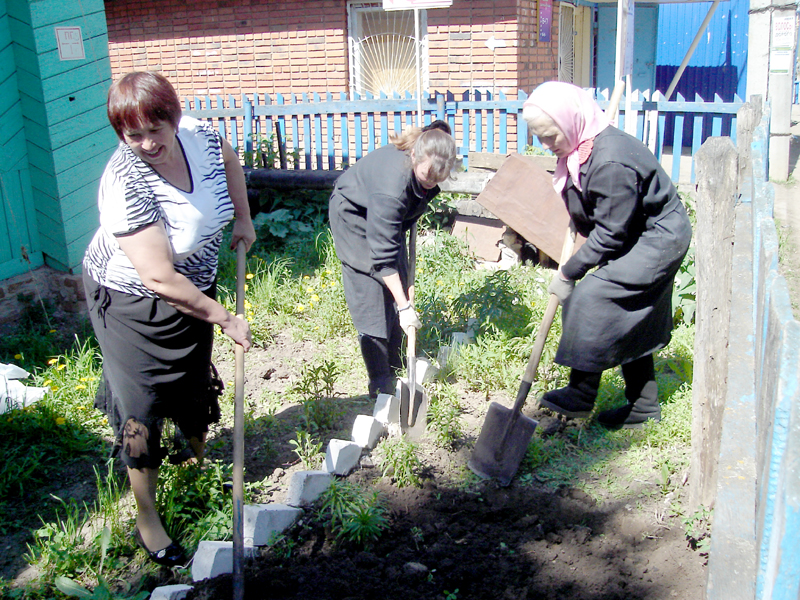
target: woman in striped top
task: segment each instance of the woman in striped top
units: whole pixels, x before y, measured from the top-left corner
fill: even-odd
[[[251,346],[250,327],[215,300],[218,255],[224,227],[235,217],[231,247],[243,239],[248,249],[255,239],[242,168],[232,146],[205,123],[181,115],[180,102],[172,85],[160,73],[131,72],[114,83],[108,92],[108,119],[121,141],[102,175],[99,194],[100,226],[86,251],[83,266],[90,315],[103,355],[103,378],[94,404],[106,414],[117,437],[113,453],[125,463],[138,509],[135,537],[153,562],[173,567],[187,562],[182,548],[167,533],[154,505],[159,465],[167,455],[172,463],[202,459],[208,426],[219,419],[218,397],[222,388],[211,363],[214,324],[246,350]],[[175,438],[161,444],[164,419],[174,422]]]

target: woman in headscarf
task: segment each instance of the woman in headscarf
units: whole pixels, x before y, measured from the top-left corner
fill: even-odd
[[[537,87],[525,103],[522,115],[543,146],[558,156],[553,185],[560,192],[577,230],[587,241],[555,273],[549,291],[557,295],[562,303],[562,334],[555,361],[571,368],[568,386],[544,393],[539,404],[571,418],[587,418],[593,409],[603,371],[621,364],[627,405],[600,413],[597,421],[610,428],[640,428],[648,418],[658,422],[661,415],[652,354],[669,343],[673,321],[671,301],[674,278],[690,245],[691,225],[676,188],[651,152],[637,139],[612,126],[590,94],[575,85],[561,82],[548,82]]]

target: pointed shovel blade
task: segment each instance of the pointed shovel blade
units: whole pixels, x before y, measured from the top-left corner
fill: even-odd
[[[414,387],[414,393],[412,394],[407,379],[403,378],[398,379],[396,394],[400,402],[400,424],[402,432],[410,439],[414,440],[420,438],[425,432],[427,424],[428,400],[427,396],[422,386],[418,382]]]
[[[515,415],[513,410],[492,401],[489,408],[479,436],[467,465],[477,475],[483,478],[496,478],[502,486],[508,486],[518,469],[525,454],[534,431],[538,422],[519,413]]]

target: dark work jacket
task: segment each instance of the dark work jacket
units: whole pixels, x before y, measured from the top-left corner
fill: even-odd
[[[642,234],[664,216],[676,210],[685,212],[675,187],[652,153],[639,140],[610,125],[596,136],[590,157],[581,167],[582,192],[578,190],[570,178],[562,193],[569,213],[579,233],[586,237],[586,241],[576,253],[562,268],[564,275],[572,279],[581,279],[591,267],[603,265],[628,253],[636,244]],[[634,272],[623,277],[632,282],[638,277]]]
[[[419,185],[413,171],[410,159],[406,153],[389,144],[374,151],[359,160],[338,178],[329,202],[329,216],[338,258],[355,270],[379,277],[384,277],[399,271],[401,261],[405,260],[406,252],[404,235],[424,212],[430,201],[441,191],[438,186],[428,190]]]
[[[687,251],[691,238],[691,224],[674,186],[651,152],[637,139],[613,127],[609,127],[596,136],[590,157],[581,167],[581,192],[569,178],[561,196],[578,231],[586,237],[586,242],[561,268],[566,277],[581,280],[562,308],[562,336],[556,356],[556,362],[581,370],[597,372],[638,359],[665,346],[670,340],[672,325],[672,289],[675,276]]]

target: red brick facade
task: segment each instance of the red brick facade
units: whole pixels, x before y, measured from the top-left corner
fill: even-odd
[[[299,2],[244,0],[108,0],[106,6],[112,74],[115,78],[132,70],[160,70],[174,83],[180,96],[262,94],[349,91],[347,4],[345,0],[310,0]],[[454,0],[451,8],[427,10],[427,24],[430,77],[429,91],[453,91],[457,94],[473,88],[515,95],[519,88],[529,93],[536,84],[557,76],[557,33],[554,29],[551,43],[540,45],[537,41],[536,0]],[[557,6],[554,2],[554,19],[557,23]]]

